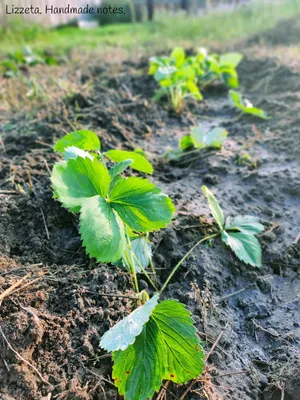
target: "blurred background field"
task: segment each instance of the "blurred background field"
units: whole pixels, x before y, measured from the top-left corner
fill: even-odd
[[[141,20],[140,11],[144,14],[143,21],[134,23],[110,23],[121,21],[116,17],[104,18],[101,26],[89,29],[78,28],[71,20],[71,26],[46,27],[36,22],[33,15],[28,22],[20,17],[7,16],[2,19],[0,31],[0,55],[2,59],[9,54],[21,50],[25,45],[29,45],[33,50],[40,51],[50,49],[56,54],[62,54],[69,50],[82,51],[92,50],[101,52],[110,49],[120,49],[133,53],[142,53],[148,55],[171,48],[175,45],[182,45],[186,47],[193,47],[201,45],[213,45],[217,43],[224,45],[229,45],[250,35],[264,31],[275,26],[277,22],[291,17],[297,14],[300,8],[300,0],[246,1],[230,4],[220,1],[215,6],[194,8],[187,11],[183,10],[179,7],[154,7],[154,17],[152,21],[148,21],[145,15],[147,2],[144,7],[140,6],[136,9],[135,18],[130,12],[130,2],[123,0],[114,0],[106,3],[117,5],[125,5],[129,11],[126,18]],[[8,5],[10,0],[6,0]]]

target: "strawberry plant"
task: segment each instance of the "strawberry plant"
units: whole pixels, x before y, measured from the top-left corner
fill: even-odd
[[[180,139],[179,146],[178,150],[172,150],[165,153],[164,157],[168,160],[172,160],[180,158],[188,154],[194,153],[198,153],[204,149],[221,149],[228,134],[228,132],[226,129],[219,127],[214,128],[209,131],[205,131],[201,125],[197,127],[193,127],[190,134],[184,136]]]
[[[184,107],[184,100],[188,97],[192,97],[198,100],[203,98],[200,90],[209,85],[216,80],[219,80],[229,88],[237,88],[239,84],[236,68],[242,59],[242,55],[238,53],[227,53],[221,56],[214,54],[210,56],[204,48],[200,49],[196,55],[187,57],[183,48],[178,47],[173,50],[170,56],[154,57],[150,58],[150,65],[149,74],[154,76],[155,80],[159,83],[160,87],[156,92],[153,100],[157,101],[164,97],[168,99],[169,105],[178,113],[182,111]]]
[[[210,55],[207,53],[206,49],[200,49],[200,53],[202,53],[204,57],[201,61],[201,67],[198,71],[197,75],[200,86],[202,89],[207,86],[218,80],[222,83],[229,88],[238,88],[239,84],[238,75],[236,71],[236,68],[241,61],[243,57],[240,53],[228,53],[221,55],[214,54]]]
[[[261,267],[262,265],[262,253],[260,244],[255,235],[263,231],[264,229],[263,225],[259,223],[258,218],[251,216],[243,216],[227,217],[225,221],[223,212],[217,200],[211,191],[207,187],[203,186],[202,189],[208,200],[209,206],[212,214],[219,227],[219,232],[213,236],[221,235],[222,241],[231,248],[231,249],[240,260],[247,264],[254,266]]]
[[[170,57],[156,57],[150,59],[150,68],[149,73],[154,76],[154,78],[160,86],[155,95],[153,100],[158,101],[164,97],[167,98],[168,102],[173,110],[177,113],[179,113],[183,110],[185,103],[185,99],[190,97],[199,100],[203,99],[196,83],[196,72],[194,66],[190,65],[186,62],[184,50],[180,48],[175,48]]]
[[[233,106],[241,111],[238,117],[238,118],[245,114],[247,114],[255,116],[265,120],[269,119],[269,116],[261,109],[253,106],[247,99],[243,99],[242,95],[238,92],[234,90],[230,90],[229,93],[229,99],[231,103]]]
[[[163,228],[171,221],[175,208],[170,198],[162,193],[160,189],[148,180],[140,177],[125,177],[123,173],[129,166],[139,171],[152,173],[153,167],[140,153],[112,150],[105,153],[100,153],[100,142],[96,134],[89,131],[77,131],[69,134],[57,142],[54,148],[59,152],[63,152],[64,160],[56,163],[54,166],[51,178],[54,195],[68,211],[80,213],[80,220],[79,229],[86,252],[92,257],[96,258],[98,262],[115,262],[122,259],[133,275],[137,292],[136,265],[133,260],[137,258],[137,250],[132,250],[136,239],[152,231]],[[105,158],[121,160],[109,169],[106,164]],[[143,261],[138,263],[143,271]]]
[[[186,309],[184,305],[174,300],[165,300],[158,303],[160,294],[156,294],[143,305],[124,318],[108,331],[101,339],[100,346],[104,349],[112,352],[113,366],[112,376],[120,394],[127,400],[144,400],[152,398],[155,392],[159,390],[163,380],[169,380],[176,383],[181,384],[198,377],[202,373],[204,366],[204,354],[190,314]]]

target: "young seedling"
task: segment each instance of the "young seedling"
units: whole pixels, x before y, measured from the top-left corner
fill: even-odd
[[[164,97],[166,97],[171,108],[177,113],[182,112],[185,104],[185,99],[190,97],[199,100],[203,99],[196,83],[196,73],[195,68],[186,62],[184,50],[180,48],[175,48],[170,57],[166,57],[150,58],[150,68],[149,72],[160,85],[160,89],[157,90],[153,100],[158,101]]]
[[[215,236],[221,235],[223,242],[228,245],[238,258],[245,263],[253,266],[262,267],[262,252],[260,244],[255,235],[263,231],[264,227],[259,221],[257,217],[249,216],[243,216],[227,217],[225,222],[223,212],[217,200],[211,191],[204,185],[202,189],[208,201],[211,212],[219,227],[219,231]]]
[[[100,142],[96,134],[89,131],[77,131],[69,134],[55,144],[55,150],[63,153],[65,161],[57,162],[54,166],[51,178],[54,195],[70,212],[80,212],[80,225],[79,229],[86,252],[92,257],[96,258],[98,262],[115,262],[121,259],[133,275],[137,293],[138,287],[136,275],[136,261],[143,272],[143,260],[138,259],[135,240],[146,240],[139,236],[145,236],[149,232],[163,228],[171,221],[175,208],[170,198],[162,193],[160,189],[146,179],[135,177],[124,177],[123,172],[130,166],[140,171],[152,173],[153,167],[142,155],[134,152],[111,151],[104,153],[100,153]],[[109,170],[106,165],[105,157],[121,160]]]
[[[221,127],[217,127],[209,131],[205,131],[202,126],[193,127],[190,134],[183,136],[180,140],[179,145],[179,149],[174,151],[170,151],[165,154],[165,159],[172,160],[180,158],[186,155],[194,153],[198,153],[204,149],[221,149],[228,134],[227,130]]]
[[[243,99],[241,94],[238,92],[230,89],[229,94],[229,99],[232,105],[241,111],[237,119],[239,119],[242,115],[247,114],[255,116],[265,120],[268,120],[270,117],[261,109],[253,106],[247,99]]]
[[[57,65],[57,60],[53,56],[49,56],[45,54],[41,55],[35,52],[28,46],[24,46],[23,51],[17,51],[9,55],[7,60],[0,62],[0,66],[4,76],[7,77],[14,77],[18,75],[19,67],[26,66],[30,67],[39,64]]]
[[[174,300],[166,300],[159,302],[159,294],[155,294],[150,300],[119,322],[102,337],[100,346],[107,351],[111,351],[114,365],[112,376],[120,395],[124,396],[124,400],[148,400],[159,390],[163,380],[169,380],[176,383],[181,384],[198,377],[202,373],[204,366],[204,354],[190,314],[186,309],[184,305]]]
[[[239,87],[238,75],[236,71],[236,68],[241,61],[243,57],[240,53],[227,53],[220,56],[216,54],[208,55],[206,49],[200,49],[200,53],[204,54],[204,58],[201,63],[201,69],[198,74],[198,78],[201,89],[213,83],[214,81],[219,80],[226,86],[234,89]]]

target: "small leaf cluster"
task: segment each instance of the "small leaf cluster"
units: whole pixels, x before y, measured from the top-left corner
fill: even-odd
[[[229,93],[229,100],[232,106],[233,106],[239,110],[241,111],[240,115],[247,114],[255,116],[262,119],[267,120],[269,119],[269,116],[261,109],[253,106],[253,105],[249,100],[245,99],[243,99],[242,94],[234,90],[230,90]]]
[[[197,150],[210,149],[221,149],[223,145],[228,134],[227,130],[221,127],[217,127],[207,131],[200,125],[191,129],[191,133],[182,137],[179,142],[178,150],[169,150],[164,154],[164,158],[168,160],[172,160],[183,157],[185,154],[193,153]]]
[[[189,59],[186,59],[184,50],[181,48],[175,48],[169,57],[152,57],[150,60],[150,68],[149,72],[160,85],[160,89],[158,89],[154,97],[155,102],[159,100],[163,97],[167,97],[170,105],[175,112],[179,113],[183,110],[184,104],[184,100],[189,97],[201,100],[202,96],[197,85],[197,72],[193,64],[189,62]]]
[[[239,87],[239,83],[238,76],[236,69],[239,64],[243,59],[243,55],[239,53],[226,53],[222,55],[214,54],[208,54],[207,50],[203,48],[199,49],[199,54],[203,54],[203,58],[201,62],[201,68],[198,69],[198,79],[199,83],[202,88],[207,86],[213,82],[217,80],[224,84],[226,87],[235,89]]]
[[[163,380],[168,380],[181,384],[198,377],[202,373],[204,366],[204,354],[190,314],[186,309],[184,305],[174,300],[165,300],[159,303],[159,295],[155,294],[150,300],[119,322],[102,337],[100,346],[108,351],[112,351],[112,356],[114,364],[112,376],[120,394],[124,396],[124,400],[146,400],[150,398],[159,390]]]
[[[190,135],[183,136],[180,141],[179,146],[182,150],[186,150],[191,148],[195,148],[199,149],[208,148],[220,149],[223,145],[226,138],[228,134],[227,130],[221,127],[214,128],[209,131],[205,131],[201,125],[197,127],[193,127],[191,131]]]
[[[178,47],[173,50],[170,56],[152,57],[150,60],[150,65],[149,74],[153,76],[160,86],[153,99],[157,101],[163,97],[167,97],[170,104],[177,113],[181,112],[184,106],[184,98],[192,97],[200,101],[203,97],[200,90],[214,81],[218,79],[229,88],[237,88],[239,85],[236,67],[242,59],[242,55],[238,53],[228,53],[220,56],[215,54],[209,55],[205,49],[200,49],[196,55],[187,57],[183,48]]]
[[[8,56],[8,58],[0,62],[0,66],[4,76],[7,77],[13,77],[17,75],[20,67],[25,66],[34,66],[38,64],[42,64],[55,65],[57,64],[57,60],[54,56],[46,54],[40,54],[32,50],[32,48],[27,45],[20,51],[16,51]]]
[[[119,150],[111,150],[105,153],[100,152],[100,140],[94,132],[84,130],[70,133],[57,142],[54,149],[63,154],[65,160],[55,163],[51,178],[54,195],[70,212],[80,212],[80,234],[87,253],[101,262],[110,262],[117,261],[124,256],[128,242],[127,238],[164,228],[172,218],[175,208],[170,198],[161,192],[161,190],[148,180],[140,177],[125,177],[123,173],[128,167],[147,173],[152,173],[153,167],[146,158],[138,153]],[[116,162],[109,170],[106,164],[105,157]]]
[[[223,212],[217,200],[211,191],[207,187],[203,186],[202,189],[208,201],[211,212],[219,227],[222,240],[227,245],[228,245],[238,258],[245,263],[253,266],[262,267],[262,252],[260,244],[255,235],[262,232],[264,230],[264,226],[259,222],[258,218],[249,215],[243,216],[227,217],[225,221]]]

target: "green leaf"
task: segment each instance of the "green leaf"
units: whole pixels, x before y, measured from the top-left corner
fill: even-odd
[[[253,107],[252,105],[250,106],[244,107],[243,112],[244,110],[244,113],[252,115],[260,118],[266,120],[270,119],[270,118],[263,110],[256,107]]]
[[[213,194],[206,186],[202,186],[202,189],[204,193],[208,200],[209,206],[212,214],[219,226],[221,231],[223,230],[224,222],[224,217],[223,212],[217,200]]]
[[[221,70],[221,77],[224,83],[227,87],[232,88],[234,89],[239,87],[239,82],[237,72],[233,69],[229,67],[222,67]]]
[[[132,160],[131,168],[145,173],[152,174],[153,172],[153,168],[151,164],[145,157],[138,153],[129,151],[117,150],[111,150],[105,153],[105,155],[113,161],[118,162],[124,161],[130,159]]]
[[[244,233],[252,234],[256,234],[261,232],[264,230],[264,226],[260,223],[259,222],[259,218],[253,216],[249,216],[248,215],[244,216],[228,217],[226,218],[225,229],[226,231],[233,230],[237,230]]]
[[[205,142],[206,134],[202,127],[200,126],[198,127],[194,127],[191,132],[191,137],[193,141],[194,146],[199,149],[205,147]]]
[[[121,351],[113,352],[112,357],[114,363],[112,375],[115,385],[118,389],[120,395],[124,396],[124,400],[144,400],[151,399],[154,393],[159,390],[162,382],[162,376],[163,364],[162,355],[164,350],[162,342],[160,338],[158,328],[154,321],[151,319],[145,324],[141,334],[136,339],[133,345],[129,346],[125,351]]]
[[[266,120],[270,118],[263,110],[256,107],[253,107],[252,103],[247,100],[247,99],[243,100],[242,96],[240,93],[230,89],[229,94],[229,99],[233,106],[237,107],[239,109],[244,113],[252,115]]]
[[[70,159],[75,159],[78,157],[84,158],[88,158],[92,161],[94,157],[88,152],[74,146],[70,146],[66,148],[65,147],[63,158],[64,156],[64,160],[68,161]]]
[[[221,54],[219,62],[223,67],[223,65],[227,65],[233,67],[233,68],[237,67],[243,58],[243,55],[239,53],[227,53],[222,55]]]
[[[71,146],[75,146],[83,150],[100,150],[100,141],[97,135],[91,131],[87,130],[81,130],[75,131],[70,133],[66,135],[55,144],[54,150],[58,152],[64,152],[67,147]]]
[[[213,129],[207,134],[205,142],[206,147],[211,148],[221,148],[228,134],[228,132],[227,130],[223,128],[218,127]]]
[[[230,90],[228,94],[229,98],[230,101],[232,105],[242,110],[243,112],[244,108],[243,101],[241,93],[238,92],[234,90]]]
[[[228,245],[239,259],[247,264],[254,266],[261,267],[263,262],[261,260],[262,256],[262,252],[260,244],[257,238],[252,234],[241,232],[223,231],[221,236],[223,241]]]
[[[180,149],[185,150],[186,150],[194,146],[194,142],[191,135],[184,135],[180,140],[179,145]]]
[[[108,351],[126,350],[128,346],[134,343],[136,337],[142,333],[143,327],[150,317],[155,307],[158,303],[159,296],[160,295],[156,294],[142,306],[133,311],[131,314],[124,318],[115,325],[108,331],[104,334],[102,338],[99,346]]]
[[[176,47],[172,52],[171,54],[171,58],[175,60],[175,64],[176,68],[180,68],[183,64],[185,60],[185,53],[184,49],[180,47]]]
[[[188,91],[195,99],[202,100],[203,98],[203,97],[198,87],[192,80],[188,80],[185,84],[185,86]]]
[[[140,237],[131,241],[131,249],[133,253],[132,259],[135,269],[137,273],[141,273],[143,268],[144,269],[148,267],[152,258],[152,252],[151,245],[149,241],[146,237]],[[127,261],[125,253],[122,258],[122,265],[129,269],[130,269],[129,263]],[[130,249],[127,249],[127,252],[130,258]]]
[[[191,136],[193,140],[194,144],[195,147],[200,149],[205,147],[210,148],[221,148],[228,134],[228,131],[222,128],[215,128],[210,131],[211,132],[206,133],[201,126],[197,127],[194,127],[191,132]]]
[[[141,232],[148,232],[165,227],[170,222],[175,209],[174,205],[169,197],[162,193],[160,189],[146,179],[134,177],[130,177],[119,182],[115,185],[110,194],[110,199],[111,205],[125,223],[132,229]]]
[[[156,306],[151,316],[159,328],[159,332],[162,338],[165,350],[163,379],[167,379],[180,384],[184,383],[191,379],[198,377],[202,372],[204,365],[204,355],[200,343],[196,328],[194,327],[190,312],[186,309],[184,305],[174,300],[165,300]]]
[[[189,312],[186,310],[184,305],[174,300],[165,300],[155,307],[149,320],[144,326],[142,333],[136,338],[135,342],[124,351],[118,351],[113,353],[113,378],[120,394],[123,395],[125,400],[145,400],[153,397],[154,392],[159,390],[163,379],[171,380],[176,383],[183,383],[191,379],[196,378],[202,373],[204,365],[204,356],[198,335]]]
[[[76,212],[80,210],[80,206],[85,198],[93,196],[97,194],[106,197],[109,189],[110,181],[109,173],[106,167],[96,159],[91,160],[88,158],[77,157],[76,159],[71,159],[67,162],[55,163],[51,179],[56,199],[57,197],[64,207],[68,208],[72,211]]]
[[[132,159],[128,159],[123,161],[122,161],[118,163],[111,168],[110,168],[109,172],[111,179],[113,179],[117,176],[119,175],[132,164],[133,160]]]
[[[125,242],[124,227],[122,222],[118,216],[107,202],[101,196],[95,196],[90,198],[85,199],[82,203],[80,215],[80,227],[79,229],[83,243],[83,246],[86,247],[86,251],[91,257],[95,257],[98,262],[112,262],[118,260],[122,255],[124,250]]]

